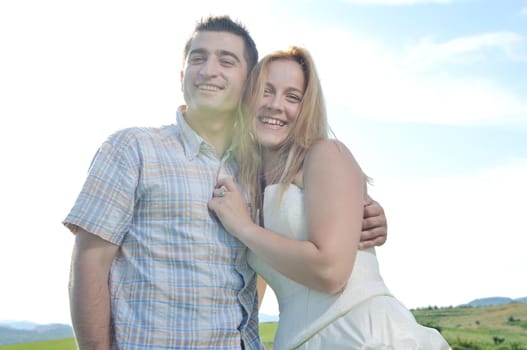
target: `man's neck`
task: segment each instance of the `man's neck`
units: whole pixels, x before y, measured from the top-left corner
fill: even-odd
[[[191,128],[208,143],[213,146],[219,158],[221,157],[226,150],[231,144],[233,128],[233,122],[234,118],[233,116],[219,113],[215,114],[196,113],[192,113],[189,111],[184,112],[184,118]]]

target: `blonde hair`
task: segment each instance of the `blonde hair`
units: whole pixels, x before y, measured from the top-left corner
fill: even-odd
[[[253,70],[247,81],[242,103],[237,135],[239,144],[238,157],[240,168],[238,181],[246,192],[253,209],[252,214],[255,219],[258,211],[261,212],[264,187],[268,184],[278,183],[282,184],[282,194],[285,187],[294,181],[295,177],[302,169],[308,149],[315,141],[328,138],[329,129],[327,121],[326,108],[319,77],[313,60],[309,52],[304,48],[293,46],[286,50],[276,51],[263,57]],[[290,60],[299,64],[304,74],[304,92],[299,115],[288,137],[279,149],[280,160],[273,172],[272,178],[264,179],[261,152],[260,147],[254,137],[254,115],[265,88],[269,64],[278,60]]]

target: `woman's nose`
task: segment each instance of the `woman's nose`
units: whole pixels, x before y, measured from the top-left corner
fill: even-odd
[[[281,97],[276,94],[275,94],[271,96],[268,102],[268,106],[272,109],[277,110],[281,110],[282,104]]]

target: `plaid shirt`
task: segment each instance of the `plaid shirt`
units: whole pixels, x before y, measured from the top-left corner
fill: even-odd
[[[246,247],[225,231],[220,223],[208,210],[207,205],[220,170],[222,176],[233,176],[238,169],[229,149],[220,160],[212,147],[190,128],[183,118],[184,107],[179,107],[176,124],[159,128],[131,128],[115,133],[98,150],[81,193],[64,223],[76,225],[120,247],[119,254],[112,264],[110,283],[112,319],[113,349],[239,349],[242,339],[246,349],[261,349],[258,329],[255,275],[247,264]]]

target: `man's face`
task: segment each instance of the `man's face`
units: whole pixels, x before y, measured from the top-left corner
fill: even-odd
[[[185,102],[189,112],[196,113],[232,113],[236,108],[241,98],[245,81],[247,77],[247,65],[244,55],[244,45],[242,37],[226,32],[201,31],[197,33],[191,42],[189,53],[185,62],[184,69],[181,73],[182,84]]]

